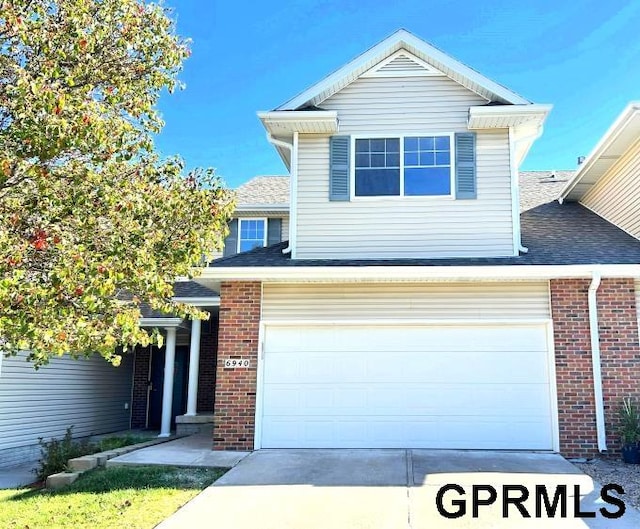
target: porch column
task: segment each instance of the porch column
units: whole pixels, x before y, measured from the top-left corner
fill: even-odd
[[[165,356],[162,412],[161,431],[158,437],[169,437],[171,429],[172,405],[173,396],[174,378],[175,355],[176,337],[176,327],[166,327],[166,337]]]
[[[196,416],[198,387],[199,367],[200,346],[201,328],[201,319],[192,320],[190,344],[189,372],[188,377],[188,392],[186,416]]]

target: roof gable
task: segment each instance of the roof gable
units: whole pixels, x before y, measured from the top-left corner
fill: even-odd
[[[512,91],[477,72],[404,29],[400,29],[341,68],[275,109],[276,110],[294,110],[309,106],[316,106],[358,78],[370,72],[382,69],[390,65],[393,59],[385,64],[386,60],[395,55],[409,57],[414,63],[443,74],[488,100],[505,104],[530,104],[531,102]],[[414,70],[413,65],[404,64]]]

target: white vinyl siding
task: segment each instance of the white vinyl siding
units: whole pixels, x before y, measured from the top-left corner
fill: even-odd
[[[337,110],[340,124],[340,134],[369,133],[401,133],[420,132],[431,133],[467,131],[468,106],[483,105],[488,101],[443,75],[432,77],[408,77],[360,78],[318,105],[325,110]]]
[[[329,201],[329,137],[317,135],[299,135],[296,258],[420,258],[513,256],[510,164],[508,130],[477,131],[477,200],[454,200],[450,197],[396,197],[356,198],[349,202]],[[360,78],[320,104],[323,109],[338,111],[341,135],[377,136],[398,134],[411,135],[435,135],[467,132],[469,106],[486,104],[486,100],[444,76],[389,78]]]
[[[640,239],[640,140],[632,148],[627,151],[589,191],[580,202],[602,217],[634,236]]]
[[[263,319],[270,322],[285,321],[306,321],[385,320],[393,321],[406,320],[506,320],[512,319],[529,320],[550,320],[548,282],[515,282],[510,283],[355,283],[333,284],[286,284],[278,283],[264,284],[263,299]]]
[[[62,437],[67,427],[73,426],[74,436],[80,437],[129,429],[130,423],[133,359],[131,355],[123,355],[122,363],[117,369],[98,356],[76,360],[66,357],[52,359],[50,364],[35,371],[32,365],[25,361],[25,353],[15,357],[3,358],[0,379],[0,467],[12,464],[12,454],[21,449],[22,457],[28,459],[39,456],[38,438]]]

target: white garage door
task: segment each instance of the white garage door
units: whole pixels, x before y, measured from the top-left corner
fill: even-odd
[[[545,324],[505,325],[394,326],[370,325],[265,326],[262,401],[262,421],[258,440],[262,448],[375,448],[537,449],[553,449],[553,436],[546,329]]]

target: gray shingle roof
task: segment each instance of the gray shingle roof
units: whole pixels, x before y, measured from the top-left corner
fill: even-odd
[[[218,292],[212,290],[193,281],[178,281],[174,283],[174,297],[184,298],[193,297],[191,298],[218,297]]]
[[[269,266],[288,267],[313,266],[480,266],[513,265],[561,265],[584,264],[640,264],[640,241],[634,238],[577,203],[566,203],[550,202],[521,213],[522,243],[530,249],[528,253],[518,257],[496,258],[418,259],[352,260],[339,259],[333,260],[315,260],[293,259],[281,253],[289,242],[258,249],[213,261],[210,266],[215,267],[265,267]]]
[[[289,203],[289,176],[259,176],[250,180],[236,189],[236,202],[238,206],[263,205],[280,205]]]
[[[521,211],[526,211],[542,204],[555,200],[566,183],[574,173],[574,171],[521,171],[520,175]],[[263,205],[280,205],[289,203],[289,176],[259,176],[250,180],[236,189],[237,202],[238,206]]]
[[[183,298],[198,298],[217,297],[219,293],[199,284],[194,281],[178,281],[174,283],[174,297]],[[143,318],[154,318],[173,317],[173,315],[154,310],[146,303],[141,303],[140,308],[141,314]]]
[[[519,181],[520,189],[520,211],[523,212],[557,199],[561,190],[569,179],[573,176],[574,171],[521,171]]]

